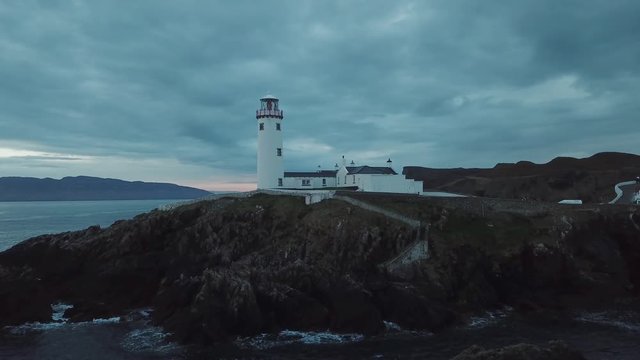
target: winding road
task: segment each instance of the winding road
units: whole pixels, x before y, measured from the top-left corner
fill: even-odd
[[[632,204],[637,199],[638,193],[640,189],[640,184],[636,181],[629,181],[616,184],[614,188],[617,195],[615,199],[610,202],[612,204]]]

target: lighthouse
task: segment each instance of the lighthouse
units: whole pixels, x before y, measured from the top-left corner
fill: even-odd
[[[256,116],[258,128],[257,167],[258,189],[263,189],[278,188],[283,186],[284,173],[283,156],[282,123],[283,115],[283,111],[279,109],[279,99],[272,95],[266,95],[260,99],[260,108],[256,112]]]

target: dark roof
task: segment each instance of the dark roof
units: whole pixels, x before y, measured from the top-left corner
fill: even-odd
[[[337,170],[317,170],[319,171],[311,172],[284,172],[284,177],[334,177],[336,176]]]
[[[348,174],[382,174],[395,175],[397,174],[392,168],[388,167],[373,167],[364,165],[366,166],[346,167]]]

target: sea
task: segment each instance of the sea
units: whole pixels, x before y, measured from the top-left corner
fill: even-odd
[[[4,251],[20,241],[43,234],[50,234],[83,229],[93,225],[105,227],[120,219],[129,219],[138,214],[146,212],[162,206],[178,202],[181,200],[117,200],[115,201],[43,201],[21,202],[0,202],[0,251]]]
[[[62,314],[71,304],[57,303],[51,305],[53,314],[50,322],[25,324],[0,329],[0,359],[16,360],[37,359],[183,359],[187,360],[218,359],[449,359],[470,346],[475,345],[491,348],[524,342],[544,345],[549,340],[561,340],[581,352],[588,359],[640,359],[640,306],[633,304],[622,304],[616,307],[545,316],[523,316],[507,306],[477,314],[444,331],[436,333],[406,330],[391,322],[386,322],[386,332],[376,336],[365,336],[361,334],[338,334],[327,331],[311,332],[284,330],[279,333],[240,338],[228,344],[212,344],[208,346],[185,346],[174,343],[162,329],[151,324],[150,315],[153,309],[133,309],[126,316],[75,323],[68,323]],[[94,225],[105,227],[120,219],[129,219],[140,213],[175,202],[175,200],[146,200],[142,201],[0,202],[0,252],[27,238],[42,234],[78,230]]]

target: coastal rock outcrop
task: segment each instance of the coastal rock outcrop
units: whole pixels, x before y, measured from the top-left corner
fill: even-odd
[[[300,197],[259,195],[244,199],[228,198],[185,205],[168,211],[154,211],[104,229],[93,227],[82,231],[34,237],[0,254],[0,326],[47,320],[51,315],[51,304],[61,302],[75,305],[64,314],[73,322],[122,315],[133,308],[152,307],[154,323],[163,327],[182,343],[208,343],[285,329],[312,330],[374,334],[384,330],[384,321],[391,321],[403,328],[436,331],[465,318],[465,314],[507,304],[521,310],[559,309],[622,297],[637,297],[640,281],[640,232],[633,226],[634,209],[615,206],[535,209],[528,203],[485,204],[478,208],[475,199],[439,200],[411,197],[352,194],[367,202],[396,211],[431,225],[428,238],[430,257],[407,265],[398,272],[388,272],[381,266],[415,242],[418,230],[404,223],[335,199],[307,207]]]

